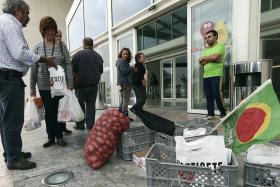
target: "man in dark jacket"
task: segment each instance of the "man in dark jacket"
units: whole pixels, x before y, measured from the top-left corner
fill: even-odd
[[[100,76],[103,72],[103,60],[101,56],[97,52],[93,50],[93,39],[86,37],[83,41],[83,48],[85,49],[79,51],[73,56],[72,61],[73,67],[73,71],[76,75],[77,79],[76,81],[77,85],[75,85],[79,102],[83,111],[85,112],[85,120],[76,123],[75,129],[80,130],[85,129],[84,123],[86,123],[86,128],[91,129],[95,121],[95,107],[98,88],[99,80],[100,80]]]
[[[142,109],[143,109],[143,105],[145,104],[147,98],[146,91],[146,82],[144,78],[144,76],[146,72],[146,70],[143,64],[145,62],[145,58],[144,54],[140,52],[135,55],[135,59],[136,63],[133,69],[131,79],[132,77],[132,83],[136,98],[136,102],[133,106],[134,108],[136,107]]]

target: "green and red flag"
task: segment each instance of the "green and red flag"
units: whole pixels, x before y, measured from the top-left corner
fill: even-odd
[[[230,148],[237,154],[247,150],[252,144],[268,143],[270,141],[280,136],[280,107],[279,102],[275,93],[270,79],[264,83],[255,91],[241,103],[219,123],[223,125],[225,132],[225,141],[226,147]]]

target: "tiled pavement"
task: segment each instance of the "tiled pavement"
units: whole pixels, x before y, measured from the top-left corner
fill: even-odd
[[[33,131],[22,131],[23,145],[23,151],[29,151],[33,154],[31,160],[36,162],[38,166],[34,169],[25,171],[8,171],[4,162],[0,157],[0,187],[30,187],[47,186],[42,183],[42,179],[52,172],[64,170],[74,172],[75,178],[70,180],[68,183],[62,186],[76,187],[81,186],[85,187],[98,186],[106,186],[110,187],[117,186],[129,186],[142,187],[146,186],[146,175],[145,171],[138,167],[131,161],[124,161],[114,154],[102,169],[95,171],[88,166],[83,159],[82,150],[86,137],[86,131],[77,131],[72,129],[74,123],[67,123],[67,127],[73,131],[73,134],[65,136],[65,140],[70,144],[66,147],[60,147],[56,145],[49,148],[43,148],[42,144],[48,139],[45,130],[45,126],[43,123],[42,127]],[[173,121],[182,121],[193,118],[199,115],[187,114],[186,112],[172,111],[162,111],[155,109],[150,111]],[[243,166],[239,164],[239,175],[242,176],[243,170]],[[103,112],[99,110],[97,113],[97,117]],[[239,156],[240,164],[244,156]],[[136,123],[139,119],[134,116]],[[242,184],[242,180],[240,180],[238,184]]]

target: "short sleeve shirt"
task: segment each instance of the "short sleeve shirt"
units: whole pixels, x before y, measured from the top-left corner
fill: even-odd
[[[205,65],[204,66],[204,72],[203,77],[206,78],[210,77],[223,76],[224,57],[225,49],[223,44],[216,44],[215,46],[207,48],[204,49],[202,55],[204,56],[202,57],[209,56],[216,54],[221,54],[221,56],[220,63],[214,62],[209,62]]]

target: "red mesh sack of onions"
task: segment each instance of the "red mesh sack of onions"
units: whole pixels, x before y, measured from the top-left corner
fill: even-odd
[[[96,120],[95,124],[88,134],[86,142],[84,148],[84,157],[87,163],[94,169],[98,169],[102,167],[114,152],[119,139],[122,133],[129,128],[130,121],[128,117],[124,115],[115,109],[108,109]]]

